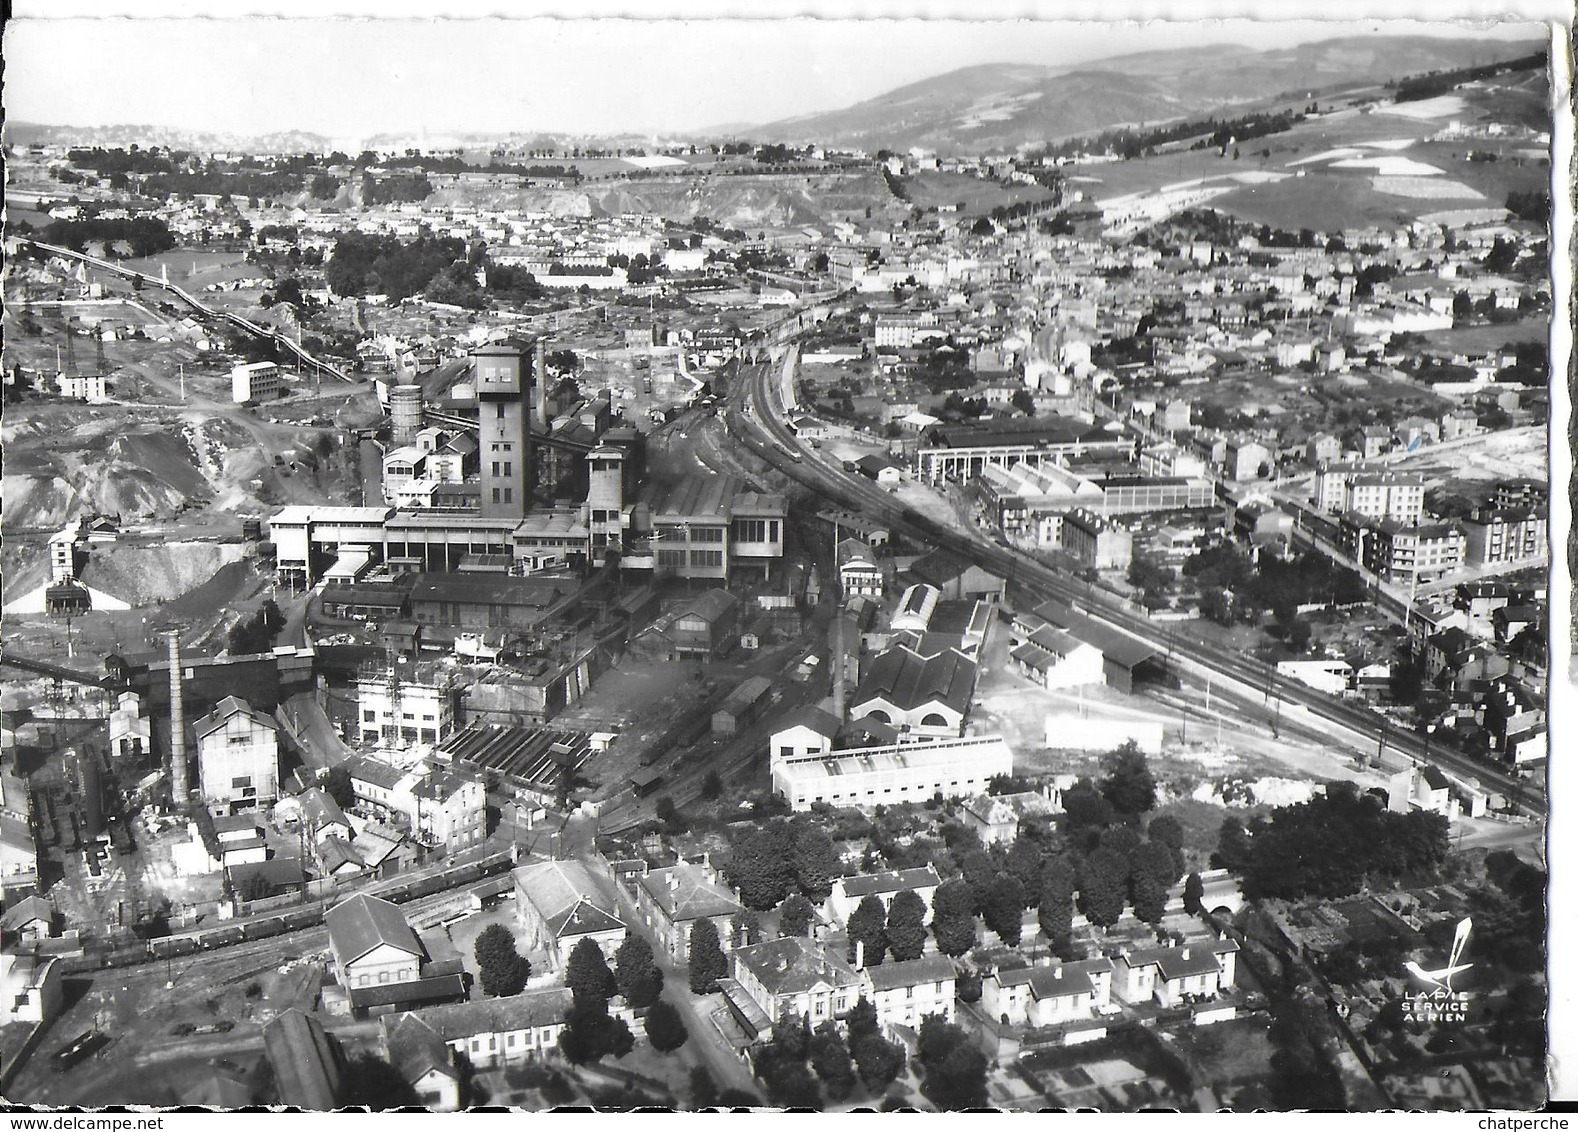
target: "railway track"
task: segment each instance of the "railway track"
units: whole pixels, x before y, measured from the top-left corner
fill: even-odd
[[[1152,645],[1158,630],[1153,622],[1129,609],[1120,599],[997,544],[977,539],[918,514],[875,486],[823,465],[814,451],[800,444],[783,420],[773,394],[772,364],[748,366],[739,406],[731,404],[726,418],[730,433],[776,469],[825,498],[881,520],[892,527],[965,556],[1003,576],[1034,599],[1056,599]],[[1516,799],[1522,811],[1543,819],[1547,807],[1544,792],[1529,782],[1464,754],[1434,747],[1425,739],[1401,729],[1377,713],[1337,700],[1277,675],[1272,668],[1205,642],[1173,635],[1170,655],[1211,674],[1266,693],[1266,699],[1307,711],[1313,718],[1355,734],[1365,747],[1390,748],[1417,760],[1431,760]]]

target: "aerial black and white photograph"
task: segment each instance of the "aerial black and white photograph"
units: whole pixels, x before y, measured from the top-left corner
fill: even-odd
[[[1527,1111],[1547,1105],[1547,698],[1553,653],[1552,520],[1552,322],[1571,318],[1552,271],[1553,110],[1563,96],[1569,29],[1546,22],[1236,20],[1117,23],[1017,19],[34,18],[5,26],[0,683],[0,1090],[12,1108],[795,1110]]]

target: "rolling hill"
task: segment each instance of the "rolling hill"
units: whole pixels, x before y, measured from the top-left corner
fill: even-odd
[[[1400,77],[1515,58],[1542,50],[1538,42],[1442,39],[1433,37],[1348,37],[1265,51],[1229,45],[1127,55],[1074,66],[985,65],[969,67],[900,88],[848,108],[770,123],[746,133],[759,140],[853,146],[866,149],[923,147],[945,155],[1011,150],[1028,144],[1074,137],[1121,125],[1155,124],[1180,118],[1249,109],[1283,94],[1295,97],[1380,84]]]

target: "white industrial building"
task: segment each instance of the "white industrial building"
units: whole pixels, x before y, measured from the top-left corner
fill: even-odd
[[[280,369],[277,364],[270,362],[257,362],[235,366],[231,371],[233,403],[258,402],[275,399],[282,395],[282,382]]]
[[[849,807],[871,807],[908,801],[923,802],[939,794],[946,798],[968,798],[984,791],[993,776],[1012,774],[1013,754],[1001,736],[972,737],[864,748],[770,760],[773,788],[797,811],[807,810],[816,802]]]

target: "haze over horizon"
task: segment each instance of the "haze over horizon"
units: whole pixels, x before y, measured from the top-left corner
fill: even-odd
[[[1516,41],[1542,38],[1543,24],[1523,22],[1481,27],[1411,21],[1227,20],[1128,26],[1040,21],[876,20],[303,20],[138,20],[16,19],[5,30],[5,115],[11,122],[83,127],[134,125],[247,137],[294,130],[321,134],[343,147],[381,134],[544,133],[579,135],[700,135],[727,124],[764,124],[846,107],[908,84],[981,64],[1065,66],[1147,51],[1229,43],[1260,49],[1366,34]]]

